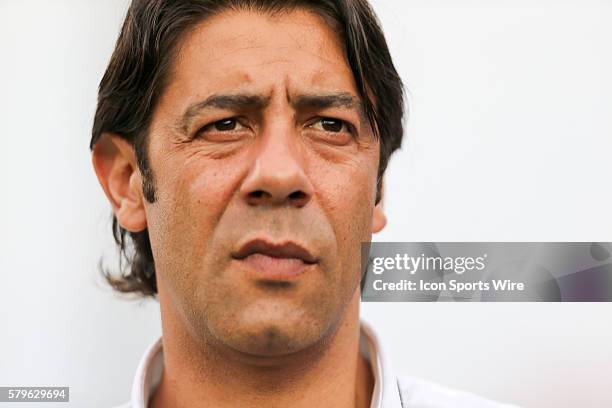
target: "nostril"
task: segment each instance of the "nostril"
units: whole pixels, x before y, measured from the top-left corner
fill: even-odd
[[[284,202],[283,203],[301,207],[309,201],[309,195],[301,190],[296,190],[289,194],[288,195],[284,194],[275,195],[263,189],[255,190],[247,194],[246,199],[249,205],[261,205],[279,203]]]
[[[267,196],[270,195],[263,190],[257,190],[249,193],[248,193],[247,197],[247,201],[249,205],[258,205],[262,204],[267,200]]]
[[[309,195],[303,191],[299,190],[301,191],[295,191],[288,195],[288,201],[294,205],[300,207],[304,206],[309,200]]]
[[[295,201],[299,200],[303,200],[306,196],[306,195],[304,192],[300,191],[296,191],[294,192],[293,192],[287,197],[291,200]]]

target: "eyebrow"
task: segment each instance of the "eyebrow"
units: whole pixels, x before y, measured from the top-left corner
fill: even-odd
[[[271,97],[257,94],[216,94],[210,96],[204,100],[190,105],[179,120],[178,124],[180,129],[187,133],[192,121],[201,111],[212,108],[223,109],[237,111],[256,110],[265,108],[269,103]],[[290,105],[296,110],[317,110],[331,108],[343,108],[356,110],[362,124],[367,122],[364,111],[362,102],[356,97],[349,93],[343,92],[338,93],[324,94],[303,94],[289,99]]]
[[[204,100],[190,105],[182,116],[179,121],[179,127],[186,134],[192,121],[202,111],[211,108],[225,109],[230,110],[252,110],[265,108],[269,101],[269,97],[265,97],[260,95],[240,94],[216,94],[210,96]]]
[[[362,103],[354,96],[348,93],[338,93],[336,94],[311,94],[299,95],[290,102],[295,109],[322,109],[334,107],[340,107],[352,109],[359,109]]]

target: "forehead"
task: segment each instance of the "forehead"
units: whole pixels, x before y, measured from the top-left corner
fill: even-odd
[[[252,11],[226,11],[207,19],[195,27],[182,41],[172,68],[169,87],[178,95],[202,98],[213,93],[236,91],[247,91],[265,93],[283,90],[289,94],[294,93],[320,91],[348,92],[356,94],[354,79],[347,61],[345,49],[338,35],[321,16],[311,11],[298,9],[274,14]]]

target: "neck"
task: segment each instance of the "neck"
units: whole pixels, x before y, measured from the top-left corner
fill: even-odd
[[[218,346],[196,338],[186,330],[178,312],[160,290],[159,296],[162,319],[164,360],[164,370],[160,384],[150,401],[150,407],[233,407],[237,406],[264,407],[272,406],[362,408],[369,407],[374,383],[370,365],[359,352],[360,327],[359,322],[359,289],[355,293],[335,331],[316,345],[288,356],[265,358],[237,355],[235,351],[220,351]]]

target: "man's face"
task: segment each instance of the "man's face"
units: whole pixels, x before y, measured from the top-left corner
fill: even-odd
[[[174,303],[190,332],[211,338],[240,352],[259,355],[281,355],[312,346],[338,325],[346,306],[356,293],[360,277],[360,243],[371,239],[379,150],[379,146],[360,110],[360,99],[342,46],[333,30],[316,14],[299,10],[275,16],[250,12],[227,12],[204,21],[182,41],[167,87],[153,115],[149,143],[149,157],[156,184],[156,202],[146,204],[146,218],[155,260],[160,295]]]

